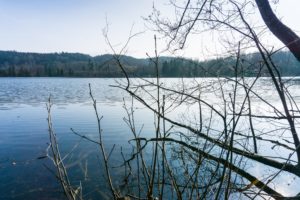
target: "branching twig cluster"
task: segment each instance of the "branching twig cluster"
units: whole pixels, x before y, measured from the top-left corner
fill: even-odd
[[[255,6],[247,1],[235,1],[201,0],[194,2],[188,0],[184,6],[178,6],[174,0],[172,4],[180,14],[176,23],[161,19],[156,10],[149,20],[156,25],[158,31],[162,33],[170,39],[169,47],[176,43],[181,49],[185,44],[190,33],[200,28],[223,32],[229,32],[233,38],[239,39],[227,43],[230,47],[227,53],[231,54],[234,59],[232,66],[235,76],[221,78],[213,72],[207,72],[219,78],[185,81],[183,78],[177,88],[173,82],[170,86],[160,78],[160,63],[157,48],[156,36],[154,57],[147,56],[156,70],[156,79],[130,79],[122,62],[121,55],[126,47],[123,47],[120,54],[116,52],[105,33],[106,40],[114,53],[114,57],[126,79],[124,83],[118,82],[113,86],[125,91],[131,96],[131,106],[124,99],[124,105],[127,115],[124,119],[134,138],[129,141],[133,149],[131,154],[127,155],[122,151],[123,164],[119,167],[124,167],[123,185],[116,186],[110,173],[109,158],[112,153],[106,154],[102,137],[101,118],[97,110],[97,103],[93,96],[90,87],[90,93],[97,119],[99,137],[99,141],[95,141],[74,131],[75,134],[100,146],[107,182],[114,199],[128,198],[133,199],[227,199],[246,198],[253,199],[257,197],[264,199],[289,199],[274,186],[280,174],[287,173],[300,178],[300,144],[298,135],[299,123],[299,108],[288,88],[272,58],[273,51],[269,51],[261,42],[260,37],[263,32],[261,28],[250,24],[247,19],[247,11]],[[145,108],[153,113],[155,129],[151,137],[144,137],[142,128],[136,127],[135,110],[135,103]],[[65,190],[70,186],[65,169],[62,163],[51,123],[50,106],[49,107],[49,129],[52,152],[55,156],[53,160],[58,170],[59,178]],[[250,47],[258,51],[259,59],[254,64],[244,60],[241,52]],[[272,83],[273,92],[270,97],[264,89],[262,73],[269,75],[267,81]],[[250,166],[259,166],[268,170],[269,174],[260,174],[254,173]],[[255,74],[252,78],[245,78],[244,71],[246,67],[253,67]],[[298,199],[300,195],[289,198]],[[74,192],[66,193],[72,196]]]

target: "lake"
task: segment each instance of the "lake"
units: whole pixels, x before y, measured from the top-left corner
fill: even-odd
[[[133,148],[128,142],[132,137],[130,130],[123,119],[127,114],[123,106],[125,101],[129,106],[130,102],[130,96],[120,89],[109,86],[115,84],[115,79],[97,78],[0,78],[0,183],[1,199],[60,199],[64,198],[61,187],[51,170],[54,170],[53,165],[49,159],[37,159],[45,155],[49,141],[46,104],[50,94],[53,102],[52,115],[54,130],[57,135],[62,154],[71,153],[65,160],[73,183],[83,185],[84,199],[93,199],[98,196],[103,199],[108,198],[104,191],[107,187],[103,180],[103,176],[101,168],[101,160],[99,156],[99,147],[73,134],[70,129],[71,127],[78,132],[96,140],[98,136],[96,119],[89,93],[88,83],[91,84],[93,94],[98,104],[99,113],[103,117],[102,126],[105,144],[108,150],[116,143],[115,150],[112,155],[111,163],[116,165],[120,163],[121,157],[120,152],[122,146],[122,151],[129,154]],[[149,137],[154,136],[154,115],[145,108],[137,104],[136,118],[136,126],[142,128],[142,136]],[[298,194],[300,179],[290,174],[279,177],[277,181],[279,190],[284,194]],[[262,79],[258,86],[263,94],[276,106],[276,99],[272,100],[274,92],[269,80]],[[300,84],[299,79],[293,79],[293,83],[289,88],[296,102],[300,102]],[[174,118],[178,115],[183,116],[187,114],[185,107],[168,114]],[[163,84],[181,84],[182,79],[162,79]],[[210,102],[218,104],[219,100],[209,94],[205,98],[211,98]],[[256,111],[261,112],[262,105],[254,101]],[[123,172],[117,169],[112,171],[116,177]],[[261,175],[261,167],[251,169]],[[196,80],[192,79],[184,79],[185,82]],[[116,79],[121,82],[125,79]],[[219,123],[215,122],[217,128]],[[197,79],[199,82],[204,79]]]

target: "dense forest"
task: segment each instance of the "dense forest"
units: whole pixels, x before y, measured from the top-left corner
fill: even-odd
[[[0,76],[5,77],[27,77],[31,76],[38,77],[122,77],[123,73],[112,55],[107,54],[93,57],[85,54],[75,53],[47,53],[43,54],[39,53],[24,53],[12,51],[0,51]],[[235,65],[236,61],[233,57],[229,57],[200,61],[178,57],[159,57],[159,68],[160,76],[165,77],[204,77],[227,76],[233,76],[235,72]],[[121,56],[120,59],[130,77],[150,77],[155,76],[155,67],[150,59],[139,59],[128,56]],[[300,64],[291,53],[283,51],[273,54],[273,59],[283,76],[300,76]],[[254,53],[250,54],[242,55],[240,60],[243,64],[243,68],[238,69],[238,73],[247,76],[253,76],[259,70],[260,62],[258,54]],[[267,75],[263,70],[261,75]]]

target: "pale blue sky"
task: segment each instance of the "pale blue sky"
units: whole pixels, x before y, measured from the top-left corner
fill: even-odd
[[[105,53],[108,49],[102,34],[102,30],[106,24],[106,16],[110,25],[110,34],[111,40],[115,43],[125,41],[133,24],[136,32],[145,30],[144,21],[141,19],[142,15],[147,16],[151,11],[152,5],[152,1],[142,0],[116,0],[112,1],[106,0],[0,0],[0,27],[2,27],[0,33],[0,50],[12,50],[32,52],[59,52],[63,51],[70,52],[80,52],[94,55]],[[145,42],[146,47],[150,45]]]
[[[12,50],[30,52],[77,52],[95,55],[110,53],[109,49],[105,42],[102,34],[102,30],[105,26],[106,22],[106,15],[110,26],[110,38],[115,45],[125,41],[133,24],[135,32],[146,30],[142,16],[146,16],[150,14],[152,9],[153,0],[0,0],[0,50]],[[300,16],[299,10],[300,6],[300,0],[281,0],[277,8],[278,15],[283,17],[282,20],[295,30],[300,31],[300,24],[298,20]],[[145,57],[147,52],[153,53],[153,32],[147,31],[146,33],[135,38],[130,44],[128,54],[139,57]],[[199,42],[195,42],[196,37],[192,37],[191,41],[188,42],[188,48],[184,54],[186,56],[196,58],[200,58]],[[154,0],[155,5],[166,13],[174,11],[168,10],[166,4],[169,0]]]

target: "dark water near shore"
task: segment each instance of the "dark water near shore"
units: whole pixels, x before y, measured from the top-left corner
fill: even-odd
[[[1,199],[57,199],[64,198],[61,188],[54,176],[45,166],[54,169],[50,159],[36,159],[44,155],[49,142],[46,104],[50,93],[53,101],[52,116],[54,130],[57,134],[61,150],[63,155],[72,151],[65,161],[74,184],[84,184],[84,194],[86,199],[92,198],[99,195],[105,198],[105,186],[100,158],[99,149],[97,145],[87,142],[72,134],[70,128],[93,139],[98,140],[97,126],[95,114],[89,94],[88,84],[91,83],[94,96],[97,100],[99,112],[103,115],[102,126],[105,144],[108,150],[116,143],[116,152],[111,158],[111,163],[120,164],[120,146],[126,153],[131,150],[128,140],[132,137],[128,128],[123,119],[126,113],[123,107],[123,97],[127,96],[120,90],[107,86],[114,83],[113,79],[32,78],[1,78],[0,83],[0,178]],[[138,118],[145,122],[153,120],[153,115],[143,112]],[[150,131],[152,124],[144,124],[144,132]],[[116,174],[121,173],[113,169]],[[85,171],[89,173],[85,178]]]
[[[87,85],[91,83],[94,96],[97,101],[100,114],[104,116],[102,123],[105,144],[108,150],[116,143],[116,147],[111,160],[112,165],[119,165],[121,160],[120,147],[126,153],[131,151],[131,145],[127,142],[133,137],[123,119],[126,113],[123,107],[123,98],[128,102],[129,96],[120,90],[109,86],[115,83],[115,79],[64,78],[0,78],[0,85],[0,199],[60,199],[64,198],[60,185],[51,171],[55,169],[49,159],[37,159],[44,155],[49,141],[48,131],[46,102],[51,93],[53,104],[52,115],[54,130],[57,134],[62,154],[71,153],[64,161],[70,171],[72,182],[79,185],[80,183],[85,186],[83,192],[85,200],[99,196],[104,199],[109,197],[104,193],[106,187],[103,175],[98,146],[82,139],[71,133],[71,128],[96,140],[98,136],[96,120]],[[141,106],[136,113],[136,127],[143,127],[143,136],[150,136],[154,135],[153,120],[153,115]],[[300,82],[295,79],[292,91],[296,101],[300,100]],[[289,179],[293,182],[287,186],[282,186],[282,191],[289,193],[293,191],[297,182],[291,175]],[[117,176],[121,174],[121,170],[115,169],[112,173]],[[177,82],[179,79],[165,79],[164,82]],[[272,90],[268,90],[270,96],[272,96]],[[266,83],[264,87],[270,87]]]

